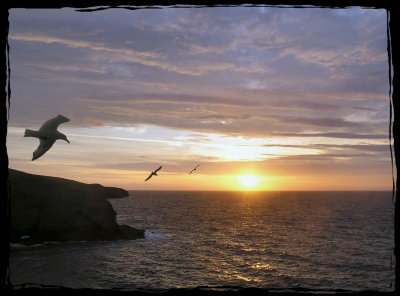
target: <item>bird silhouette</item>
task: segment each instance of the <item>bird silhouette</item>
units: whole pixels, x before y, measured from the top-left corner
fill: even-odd
[[[196,170],[199,165],[200,167],[200,164],[199,164],[193,169],[192,169],[190,173],[189,174],[189,175],[194,171]]]
[[[35,137],[39,139],[40,143],[36,150],[33,152],[33,156],[32,161],[36,160],[48,151],[58,139],[62,139],[69,143],[70,143],[65,135],[57,130],[59,125],[65,122],[69,122],[70,120],[62,115],[57,116],[48,120],[42,125],[38,131],[27,129],[25,130],[24,137]]]
[[[157,173],[162,167],[161,165],[159,168],[152,172],[151,173],[145,180],[146,181],[150,179],[153,175],[156,176],[158,176]]]

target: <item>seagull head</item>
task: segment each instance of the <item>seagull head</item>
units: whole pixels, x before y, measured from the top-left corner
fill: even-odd
[[[62,134],[60,138],[61,139],[66,141],[66,142],[70,143],[66,136],[63,134]]]

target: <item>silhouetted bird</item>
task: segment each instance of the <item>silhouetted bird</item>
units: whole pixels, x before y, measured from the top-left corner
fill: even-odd
[[[151,173],[147,178],[145,181],[149,180],[153,175],[156,176],[158,176],[157,173],[162,167],[161,165],[159,168],[152,172]]]
[[[199,165],[200,167],[200,164],[199,164],[193,169],[192,169],[190,173],[189,174],[189,175],[194,171],[196,170]]]
[[[61,139],[66,141],[70,143],[65,135],[57,130],[59,125],[65,122],[69,122],[71,120],[61,115],[60,115],[48,120],[42,125],[38,131],[27,129],[25,130],[24,137],[35,137],[39,139],[40,143],[37,149],[33,152],[33,156],[32,161],[40,157],[48,151],[56,141],[56,140]]]

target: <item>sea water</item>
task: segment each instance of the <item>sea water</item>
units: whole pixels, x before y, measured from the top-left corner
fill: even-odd
[[[201,192],[179,191],[130,191],[130,197],[109,200],[116,211],[118,223],[146,230],[144,239],[124,241],[49,243],[32,246],[11,245],[10,258],[10,280],[13,285],[30,284],[78,288],[134,290],[139,289],[160,289],[233,286],[242,288],[253,287],[268,289],[281,289],[300,288],[318,290],[344,289],[354,291],[368,290],[394,291],[394,201],[391,192]]]

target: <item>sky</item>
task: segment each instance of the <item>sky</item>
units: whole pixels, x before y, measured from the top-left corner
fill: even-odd
[[[6,144],[10,167],[30,173],[53,176],[133,190],[392,190],[392,168],[389,135],[389,116],[390,108],[386,10],[355,7],[336,9],[331,8],[253,7],[166,7],[155,9],[131,9],[115,8],[89,12],[69,8],[51,9],[9,9],[9,27],[11,100]],[[37,160],[31,161],[33,152],[39,144],[38,139],[23,137],[25,128],[37,130],[47,120],[60,114],[71,120],[58,126],[71,142],[57,141],[49,151]],[[148,181],[144,182],[148,175],[162,164],[162,169]],[[199,163],[197,170],[188,174]]]

